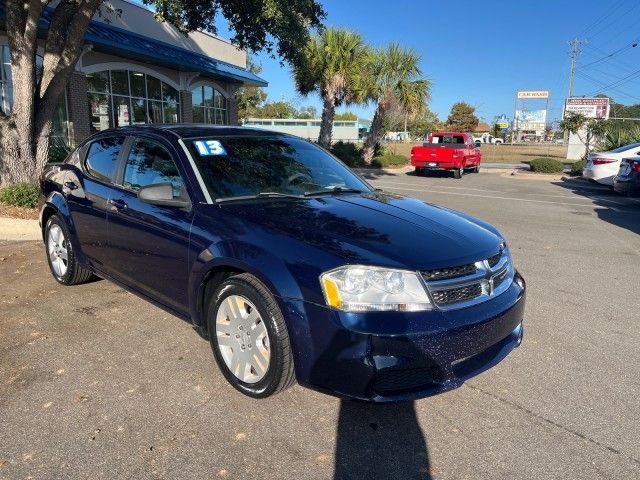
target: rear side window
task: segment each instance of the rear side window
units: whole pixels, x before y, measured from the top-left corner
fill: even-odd
[[[170,153],[161,145],[153,141],[145,139],[137,139],[130,150],[127,160],[124,173],[124,186],[132,190],[137,191],[142,187],[160,183],[171,183],[173,188],[173,196],[177,198],[181,197],[183,193],[183,183],[175,163]]]
[[[90,175],[101,181],[110,182],[112,177],[123,142],[123,137],[114,137],[110,138],[105,138],[95,141],[90,145],[86,160],[86,168]]]
[[[441,135],[437,136],[432,136],[432,143],[435,144],[440,143],[447,144],[464,144],[465,142],[463,136]]]

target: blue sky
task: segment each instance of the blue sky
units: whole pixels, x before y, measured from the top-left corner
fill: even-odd
[[[515,90],[551,90],[549,119],[560,118],[563,103],[568,91],[570,61],[568,41],[578,36],[588,42],[581,47],[574,90],[575,95],[590,95],[626,76],[629,80],[606,92],[620,103],[629,104],[640,103],[640,76],[634,76],[640,67],[640,47],[631,47],[632,42],[640,40],[640,31],[637,26],[640,10],[640,0],[551,0],[504,2],[484,2],[461,0],[454,2],[419,0],[374,1],[358,0],[321,0],[327,13],[326,25],[347,28],[360,32],[368,43],[379,47],[394,42],[416,49],[422,56],[423,75],[432,81],[432,97],[429,107],[444,119],[455,101],[465,101],[475,106],[480,117],[488,121],[503,113],[513,117]],[[268,94],[271,100],[286,99],[299,106],[312,104],[320,108],[320,101],[314,96],[303,98],[296,94],[289,70],[263,53],[255,57],[263,67],[262,77],[269,81]],[[349,108],[365,117],[371,117],[374,106]],[[222,24],[218,35],[228,38],[229,34]],[[611,57],[606,56],[621,49]]]

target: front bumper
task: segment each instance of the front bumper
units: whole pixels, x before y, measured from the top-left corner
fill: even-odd
[[[396,312],[345,313],[307,302],[291,301],[287,302],[288,323],[293,346],[297,380],[301,385],[337,396],[377,402],[401,401],[426,397],[459,387],[468,379],[494,366],[509,354],[522,341],[525,298],[524,280],[516,273],[516,281],[502,294],[483,303],[459,310],[402,313]]]

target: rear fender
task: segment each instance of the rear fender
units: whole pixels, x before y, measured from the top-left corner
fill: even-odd
[[[47,197],[40,213],[40,223],[43,239],[47,220],[53,214],[57,215],[64,222],[69,232],[69,239],[76,257],[80,263],[87,265],[87,260],[83,253],[77,240],[76,231],[66,198],[59,191],[53,191]]]

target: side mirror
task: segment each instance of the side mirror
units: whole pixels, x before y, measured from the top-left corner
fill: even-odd
[[[138,197],[140,201],[150,204],[178,208],[188,208],[192,205],[189,200],[182,198],[174,198],[173,193],[173,185],[169,182],[143,186],[138,192]]]

